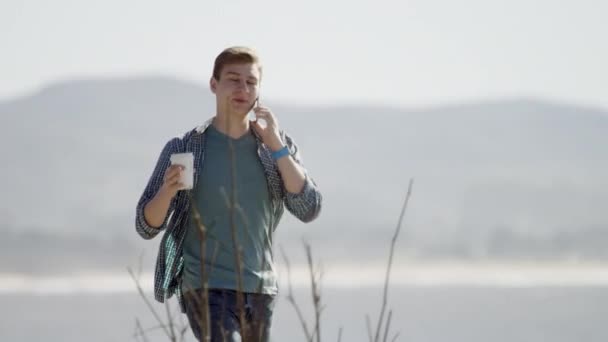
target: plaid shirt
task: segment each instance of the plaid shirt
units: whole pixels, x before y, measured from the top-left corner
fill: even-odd
[[[176,293],[183,313],[185,310],[181,288],[181,272],[183,268],[183,256],[182,251],[184,239],[188,227],[190,211],[190,197],[187,191],[180,191],[172,200],[167,214],[161,226],[157,228],[149,226],[144,217],[144,207],[155,195],[163,184],[164,172],[170,165],[170,157],[172,153],[192,152],[194,156],[194,186],[196,186],[198,172],[203,169],[205,132],[213,120],[211,118],[201,126],[186,133],[181,139],[176,137],[167,142],[160,155],[152,175],[136,207],[136,231],[145,239],[152,239],[160,232],[164,230],[156,262],[154,288],[155,299],[161,303]],[[276,162],[272,159],[270,149],[263,144],[258,134],[252,129],[258,144],[258,154],[266,175],[267,181],[271,195],[274,229],[278,223],[284,211],[284,205],[295,217],[304,222],[309,222],[317,217],[321,209],[322,197],[315,183],[305,170],[305,183],[301,192],[297,194],[287,192],[282,181]],[[288,148],[293,159],[301,166],[301,157],[297,146],[287,134],[281,131],[281,138]]]

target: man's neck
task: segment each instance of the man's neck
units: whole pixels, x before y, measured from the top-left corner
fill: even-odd
[[[217,130],[226,135],[234,139],[238,139],[249,131],[250,125],[247,115],[242,118],[238,118],[234,116],[231,116],[224,114],[218,112],[214,118],[212,124]]]

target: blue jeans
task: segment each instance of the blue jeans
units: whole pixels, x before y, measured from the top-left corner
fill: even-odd
[[[210,330],[211,342],[261,342],[269,341],[271,322],[275,301],[275,297],[271,295],[251,293],[243,293],[245,323],[247,327],[245,331],[246,335],[242,334],[243,330],[239,318],[239,309],[237,303],[237,291],[224,289],[209,289],[208,294],[209,300]],[[187,317],[191,328],[198,341],[203,341],[204,336],[201,336],[201,318],[200,303],[202,292],[202,288],[193,291],[189,291],[184,294]]]

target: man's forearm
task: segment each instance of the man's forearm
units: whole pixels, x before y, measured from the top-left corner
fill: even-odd
[[[301,192],[304,186],[305,182],[305,175],[303,170],[301,166],[296,163],[291,156],[287,156],[279,159],[277,163],[279,170],[283,179],[284,185],[288,192],[296,194]]]
[[[144,207],[144,217],[148,225],[152,227],[160,228],[162,225],[169,210],[172,198],[161,189],[157,193]]]
[[[278,168],[284,183],[285,188],[288,192],[296,194],[301,192],[304,186],[305,182],[305,175],[304,171],[300,165],[290,156],[286,156],[277,160]],[[272,144],[272,146],[269,146],[272,151],[276,151],[280,150],[284,146],[282,142],[278,141]]]

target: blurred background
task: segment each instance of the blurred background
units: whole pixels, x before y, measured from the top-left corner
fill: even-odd
[[[141,282],[150,300],[154,266],[160,238],[145,242],[134,231],[135,206],[165,142],[204,122],[214,114],[214,98],[208,88],[214,57],[227,46],[248,45],[259,51],[264,67],[261,98],[300,146],[305,165],[325,196],[322,216],[307,225],[286,214],[275,236],[276,258],[281,270],[281,289],[273,325],[273,341],[304,341],[296,314],[286,301],[286,276],[278,245],[290,256],[295,294],[309,318],[312,312],[302,239],[309,242],[324,271],[322,300],[325,304],[322,331],[324,339],[337,339],[339,327],[343,327],[342,341],[366,341],[365,314],[377,320],[390,243],[410,177],[416,183],[397,246],[388,302],[393,311],[391,336],[399,332],[398,341],[607,341],[608,333],[604,320],[608,311],[608,171],[608,21],[608,3],[588,0],[486,1],[236,1],[57,1],[1,0],[0,9],[0,177],[3,181],[0,203],[0,341],[133,341],[136,318],[145,329],[158,325],[137,292],[126,267],[141,268]],[[162,332],[154,328],[148,335],[150,341],[167,341]]]

